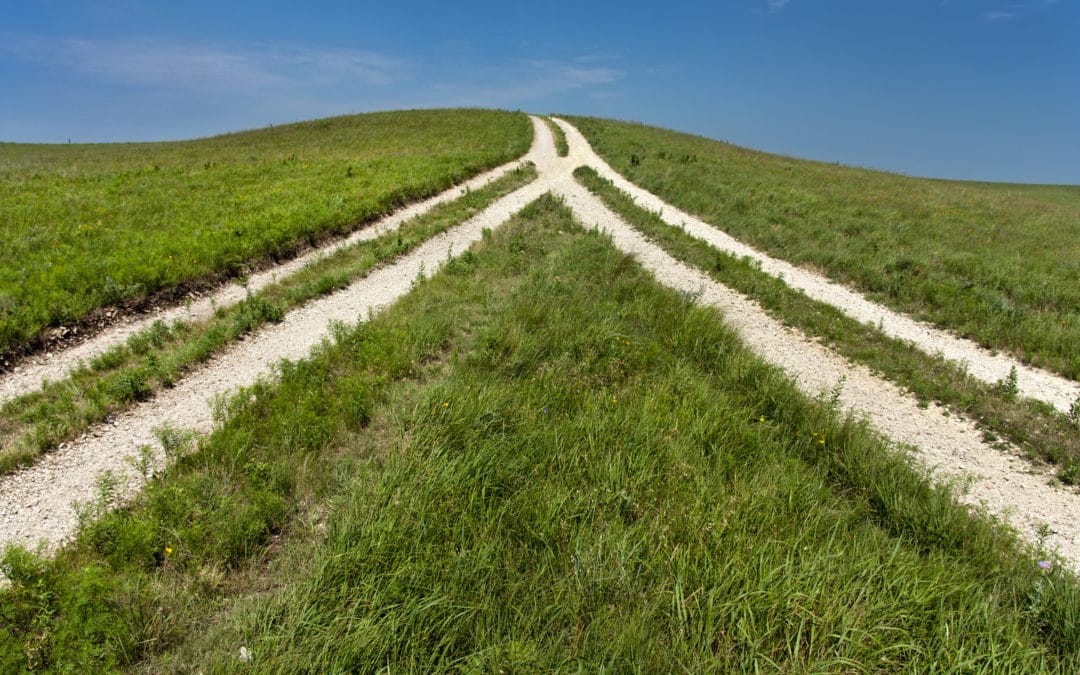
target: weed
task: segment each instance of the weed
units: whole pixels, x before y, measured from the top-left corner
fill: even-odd
[[[138,455],[126,457],[125,460],[136,472],[141,477],[145,480],[153,478],[154,456],[151,446],[145,444],[139,447]]]
[[[197,435],[193,431],[175,429],[167,425],[160,425],[153,430],[155,436],[161,445],[166,460],[170,465],[190,450]]]
[[[841,399],[844,386],[846,382],[846,376],[842,376],[830,389],[827,396],[824,399],[827,408],[837,414],[841,413]]]
[[[73,502],[72,507],[76,517],[77,531],[86,531],[109,511],[118,505],[119,489],[124,477],[122,474],[118,475],[111,470],[105,470],[98,477],[95,484],[95,498],[87,502]]]
[[[997,387],[1003,398],[1009,401],[1015,401],[1019,393],[1018,379],[1018,375],[1016,367],[1012,366],[1008,375],[1004,379],[997,382]]]
[[[1056,475],[1061,482],[1068,485],[1075,485],[1080,484],[1080,463],[1076,463],[1070,461],[1057,470]]]
[[[111,397],[125,404],[145,400],[151,395],[152,391],[149,381],[151,374],[147,368],[143,367],[120,372],[108,379],[105,386]]]

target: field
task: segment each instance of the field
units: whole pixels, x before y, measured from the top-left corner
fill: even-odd
[[[1021,398],[1000,383],[990,384],[971,378],[963,365],[920,350],[905,341],[888,336],[873,326],[864,325],[832,306],[809,298],[798,290],[758,269],[752,262],[715,249],[642,208],[590,168],[583,167],[574,172],[576,177],[628,222],[675,257],[706,272],[716,280],[754,299],[776,318],[825,343],[854,362],[860,362],[907,389],[924,402],[936,401],[979,422],[989,440],[1005,439],[1034,460],[1043,460],[1056,467],[1057,478],[1068,484],[1080,483],[1080,436],[1076,420],[1060,414],[1042,402]]]
[[[336,324],[307,359],[283,362],[215,403],[213,431],[199,436],[164,418],[155,432],[164,464],[147,445],[96,478],[94,499],[77,504],[71,540],[53,552],[9,545],[0,554],[0,672],[537,672],[560,671],[732,672],[1077,672],[1080,668],[1080,589],[1075,564],[1049,550],[1050,526],[1033,540],[984,507],[963,506],[964,482],[942,482],[916,462],[918,450],[884,437],[840,404],[840,388],[807,396],[787,374],[750,350],[725,316],[692,292],[664,287],[563,189],[577,150],[559,133],[538,159],[402,223],[400,228],[321,257],[198,323],[155,324],[57,381],[6,402],[0,412],[0,486],[8,486],[63,452],[55,446],[103,430],[216,359],[304,305],[400,263],[428,242],[444,266],[400,276],[401,298],[359,323]],[[741,213],[743,230],[786,214],[790,241],[813,240],[823,213],[852,240],[901,237],[874,224],[887,207],[922,224],[907,226],[913,265],[935,265],[934,246],[961,245],[957,227],[930,227],[942,205],[992,220],[1001,232],[1047,222],[1064,227],[1075,190],[1069,187],[978,185],[911,179],[768,156],[659,130],[593,119],[576,121],[617,168],[683,208],[713,191],[715,218]],[[925,400],[941,400],[1052,463],[1065,483],[1080,464],[1080,435],[1067,417],[965,377],[962,368],[888,338],[770,277],[746,260],[724,255],[642,209],[588,167],[572,175],[662,250],[759,302],[767,311],[851,360],[864,362]],[[238,171],[253,146],[319,169],[321,190],[344,190],[334,174],[361,163],[343,146],[375,127],[383,144],[366,171],[389,201],[366,215],[330,218],[312,235],[298,210],[290,243],[193,276],[205,280],[338,231],[493,164],[522,156],[531,135],[523,114],[446,111],[395,113],[324,121],[195,142],[228,146]],[[24,180],[60,184],[79,151],[100,177],[173,161],[175,174],[199,159],[183,144],[52,149],[38,161],[18,147]],[[308,192],[275,188],[306,175],[299,170],[220,185],[185,208],[208,215],[232,189],[263,195],[263,214],[303,207]],[[511,194],[531,204],[494,229],[476,228],[468,250],[432,241]],[[948,275],[897,276],[878,270],[902,289],[892,303],[948,282]],[[982,246],[987,275],[1025,232]],[[1042,247],[1031,280],[1069,267]],[[832,253],[856,266],[876,259],[849,241]],[[87,239],[86,255],[105,254],[113,238]],[[153,173],[127,177],[131,186],[155,184]],[[981,276],[961,292],[979,298]],[[784,198],[751,199],[765,188]],[[124,494],[130,476],[142,490]],[[445,142],[441,155],[421,150]]]
[[[453,110],[396,112],[325,119],[193,141],[160,144],[48,145],[0,144],[0,314],[0,356],[37,340],[47,328],[76,322],[102,307],[135,302],[162,291],[176,297],[182,284],[234,276],[265,259],[289,256],[303,246],[346,232],[406,202],[438,192],[476,173],[520,156],[527,148],[532,134],[525,115],[490,111]]]
[[[482,188],[402,225],[398,230],[347,248],[253,294],[229,308],[220,308],[211,319],[195,324],[185,322],[169,325],[158,323],[81,366],[68,377],[0,405],[0,476],[14,471],[97,424],[172,385],[184,375],[225,348],[268,323],[277,322],[288,311],[312,299],[339,290],[376,267],[388,263],[502,196],[535,178],[535,169],[523,167]]]
[[[1080,213],[1080,186],[1060,185],[1041,185],[962,181],[934,181],[940,182],[950,187],[969,187],[981,190],[998,192],[1008,196],[1016,202],[1018,207],[1037,207],[1041,203],[1053,203]]]
[[[773,256],[826,273],[830,278],[852,285],[893,308],[950,329],[991,348],[1010,352],[1034,364],[1080,380],[1080,189],[1074,187],[1001,185],[926,180],[770,155],[686,134],[621,122],[570,117],[600,155],[624,176],[665,200]]]
[[[1079,599],[1070,576],[1037,567],[1004,531],[969,515],[862,428],[794,392],[789,382],[746,352],[717,316],[658,286],[597,233],[584,234],[556,201],[544,199],[371,323],[345,332],[311,361],[287,369],[279,387],[262,386],[232,403],[230,421],[190,455],[178,447],[179,462],[130,508],[89,524],[76,545],[47,562],[9,552],[4,568],[18,584],[2,598],[4,667],[135,667],[150,670],[294,670],[455,669],[648,668],[913,669],[982,667],[992,670],[1071,670],[1077,665]]]

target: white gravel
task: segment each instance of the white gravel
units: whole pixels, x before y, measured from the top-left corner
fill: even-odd
[[[634,199],[639,206],[657,214],[668,224],[683,228],[688,234],[737,257],[748,257],[760,263],[763,271],[800,290],[810,297],[836,307],[850,317],[879,328],[890,337],[912,342],[923,352],[966,364],[968,373],[981,381],[994,383],[1007,377],[1014,366],[1017,370],[1018,384],[1021,395],[1046,402],[1065,413],[1080,394],[1080,383],[1044,370],[1028,366],[1008,355],[993,353],[968,340],[875,303],[849,288],[831,281],[820,275],[767,255],[732,237],[721,230],[664,202],[659,198],[625,179],[594,153],[580,132],[560,119],[561,125],[583,149],[588,164]]]
[[[284,321],[235,346],[171,389],[17,474],[0,479],[0,546],[9,542],[58,544],[72,533],[75,523],[72,501],[92,499],[96,477],[105,469],[117,470],[143,444],[154,444],[152,429],[161,424],[206,432],[213,425],[208,399],[273,374],[273,364],[282,358],[301,359],[322,339],[332,321],[354,322],[405,293],[421,268],[433,273],[447,258],[448,249],[460,253],[480,237],[483,228],[495,228],[528,203],[549,190],[563,197],[580,221],[607,229],[618,247],[632,254],[662,283],[698,296],[701,302],[718,308],[756,353],[790,373],[800,388],[812,395],[831,390],[843,379],[839,402],[848,409],[865,416],[876,429],[895,441],[917,447],[917,456],[943,478],[972,477],[964,501],[984,507],[1016,527],[1025,538],[1034,542],[1038,526],[1047,523],[1053,533],[1047,543],[1080,570],[1080,494],[1048,485],[1048,475],[1033,472],[1028,463],[986,445],[972,423],[932,407],[922,410],[911,397],[861,366],[852,365],[824,347],[770,318],[758,305],[669,256],[622,221],[572,178],[571,171],[583,163],[605,170],[576,129],[561,121],[571,146],[570,158],[556,158],[547,126],[533,118],[536,140],[529,156],[541,172],[539,180],[502,199],[473,219],[430,241],[395,264],[375,272],[346,289],[291,312]]]
[[[73,369],[159,321],[169,325],[177,321],[194,322],[210,318],[216,309],[230,306],[244,299],[248,291],[256,292],[271,284],[336,251],[362,241],[370,240],[397,229],[401,224],[465,193],[482,187],[520,165],[520,161],[514,161],[500,166],[428,199],[405,207],[352,234],[271,268],[249,275],[246,288],[237,282],[228,283],[212,294],[194,301],[150,313],[146,315],[124,319],[84,342],[70,348],[31,356],[22,361],[11,371],[0,375],[0,403],[40,388],[44,381],[56,381],[65,377]]]

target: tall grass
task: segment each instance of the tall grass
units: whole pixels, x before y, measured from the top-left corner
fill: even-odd
[[[952,187],[968,187],[999,192],[1005,195],[1020,208],[1038,208],[1040,203],[1054,203],[1080,213],[1080,185],[1051,185],[964,181],[941,181]]]
[[[582,233],[562,205],[546,197],[368,325],[344,330],[311,360],[285,367],[278,387],[260,386],[232,401],[224,427],[149,488],[133,507],[86,526],[75,544],[53,561],[10,552],[3,561],[14,586],[0,594],[0,663],[3,667],[102,668],[136,665],[147,670],[353,671],[394,670],[696,670],[711,669],[876,670],[982,669],[1024,671],[1074,670],[1080,657],[1080,598],[1075,578],[1058,568],[1043,571],[1003,529],[969,513],[861,426],[838,416],[827,401],[808,401],[785,377],[750,354],[716,314],[657,284],[599,233]]]
[[[238,274],[263,258],[288,256],[305,244],[348,231],[407,202],[436,193],[472,175],[525,153],[532,130],[524,114],[469,110],[382,113],[332,118],[198,140],[173,143],[49,146],[0,143],[0,354],[29,343],[50,326],[76,321],[103,306],[133,301],[187,282]]]
[[[779,258],[823,272],[835,280],[851,284],[891,307],[950,329],[991,348],[1010,352],[1029,362],[1080,379],[1080,220],[1075,187],[985,185],[913,178],[770,155],[698,137],[638,125],[591,118],[571,118],[600,155],[623,175],[674,205]]]

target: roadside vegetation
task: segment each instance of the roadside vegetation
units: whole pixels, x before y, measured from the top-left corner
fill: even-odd
[[[635,204],[631,198],[587,166],[576,170],[574,176],[626,221],[674,257],[704,271],[715,280],[753,299],[775,318],[818,339],[848,359],[862,363],[911,392],[923,402],[936,401],[975,420],[984,430],[985,438],[993,444],[1005,438],[1032,458],[1055,465],[1057,477],[1066,484],[1080,484],[1080,425],[1075,417],[1062,414],[1051,406],[1038,401],[1018,398],[1014,385],[1010,387],[1007,379],[993,386],[969,376],[960,365],[941,357],[927,354],[904,341],[892,338],[875,328],[852,319],[833,306],[815,300],[763,271],[752,261],[717,250]]]
[[[524,114],[479,110],[446,110],[381,113],[324,119],[185,142],[91,145],[44,145],[0,144],[0,339],[0,355],[32,346],[49,327],[78,322],[104,306],[136,304],[160,293],[184,295],[184,284],[205,283],[240,274],[262,260],[288,257],[305,246],[351,230],[406,203],[441,191],[475,174],[525,154],[531,141],[531,125]]]
[[[530,164],[515,170],[486,186],[440,205],[376,239],[359,242],[323,258],[249,296],[233,307],[219,308],[214,317],[200,323],[177,322],[169,326],[159,322],[80,367],[68,378],[47,384],[41,390],[7,401],[0,408],[0,476],[34,462],[40,455],[79,435],[92,425],[145,399],[182,378],[185,373],[230,343],[267,323],[280,321],[288,311],[317,297],[345,287],[377,268],[414,249],[428,239],[470,218],[493,202],[536,178],[536,169]]]
[[[914,178],[766,154],[707,139],[630,123],[575,117],[570,119],[612,168],[659,197],[771,255],[823,273],[915,318],[931,321],[990,348],[1012,353],[1027,362],[1080,380],[1080,189],[1074,187],[985,185]]]
[[[743,347],[716,312],[660,285],[598,232],[583,232],[557,200],[544,197],[367,324],[340,329],[311,359],[282,366],[279,383],[256,385],[222,406],[220,429],[194,447],[176,430],[160,434],[175,462],[126,508],[105,515],[90,506],[77,539],[51,559],[13,548],[2,557],[12,587],[0,592],[0,669],[198,671],[553,670],[964,670],[1068,673],[1080,667],[1080,585],[1052,559],[1038,563],[1010,532],[961,506],[862,425],[840,416],[828,400],[810,400]],[[104,480],[98,507],[116,499]]]

